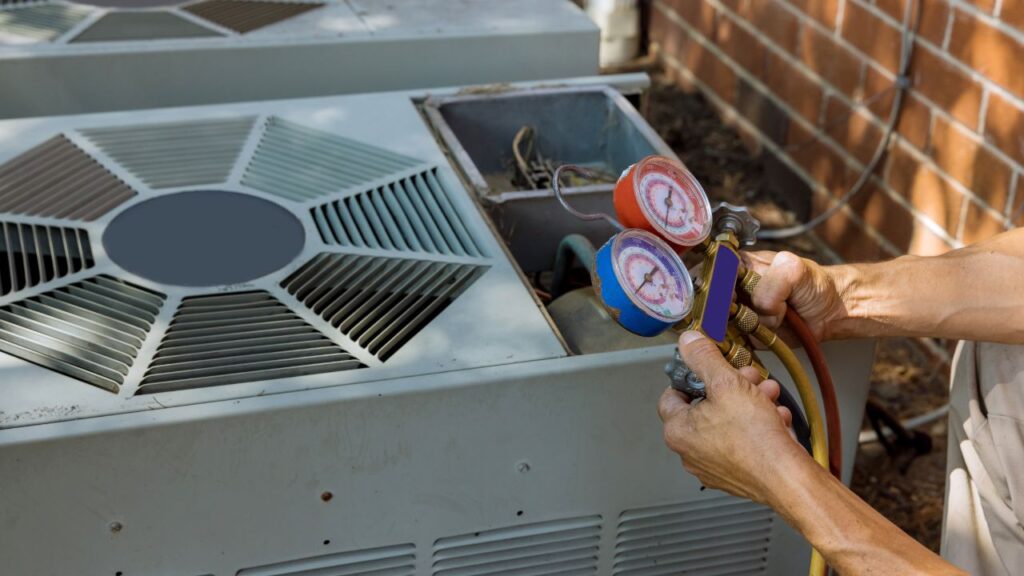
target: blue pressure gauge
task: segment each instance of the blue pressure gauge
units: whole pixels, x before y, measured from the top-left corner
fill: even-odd
[[[637,229],[629,229],[615,235],[596,252],[595,286],[602,301],[619,323],[628,330],[641,336],[657,335],[680,321],[689,313],[693,304],[694,294],[692,281],[680,258],[663,240],[648,232]]]

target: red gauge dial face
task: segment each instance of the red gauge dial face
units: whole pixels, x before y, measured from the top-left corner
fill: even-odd
[[[613,259],[618,277],[625,291],[636,304],[654,317],[672,322],[680,320],[689,312],[693,298],[692,281],[677,255],[661,240],[651,234],[637,230],[631,230],[621,234],[613,250]]]
[[[694,178],[679,167],[653,164],[640,167],[636,189],[639,201],[650,223],[667,238],[675,243],[690,246],[696,245],[709,234],[711,226],[711,212],[709,202],[703,190]]]

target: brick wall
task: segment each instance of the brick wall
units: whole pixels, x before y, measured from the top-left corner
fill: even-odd
[[[650,0],[649,37],[670,76],[684,86],[700,88],[740,130],[746,142],[764,153],[776,168],[811,187],[810,213],[824,210],[855,181],[880,141],[893,97],[899,58],[903,0]],[[1024,0],[916,0],[920,6],[918,36],[909,73],[911,83],[893,141],[871,180],[850,205],[817,229],[817,233],[847,260],[872,260],[905,253],[935,254],[982,239],[1024,222]]]

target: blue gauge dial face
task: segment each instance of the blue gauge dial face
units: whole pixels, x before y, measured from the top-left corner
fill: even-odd
[[[668,322],[678,322],[689,312],[693,302],[692,282],[680,259],[664,242],[653,235],[639,230],[629,230],[620,234],[613,245],[612,260],[617,279],[631,300],[646,313],[658,319]]]

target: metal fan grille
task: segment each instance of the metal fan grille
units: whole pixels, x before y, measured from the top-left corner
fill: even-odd
[[[105,275],[101,275],[0,308],[0,350],[116,393],[123,382],[164,301],[164,296]]]
[[[208,0],[186,6],[185,10],[214,23],[239,33],[245,33],[289,19],[303,13],[322,7],[323,3],[278,2],[255,0]]]
[[[94,220],[135,195],[134,191],[65,137],[56,136],[0,166],[0,212],[80,220]]]
[[[435,543],[433,558],[433,575],[438,576],[483,576],[505,574],[526,574],[540,576],[596,574],[602,522],[601,516],[585,517],[524,525],[440,539]]]
[[[295,201],[302,201],[337,193],[348,188],[360,186],[422,164],[417,160],[357,141],[308,128],[273,116],[267,122],[265,131],[251,162],[246,170],[242,183],[257,190]]]
[[[367,192],[326,203],[310,210],[322,239],[329,244],[403,251],[417,251],[450,255],[479,257],[482,253],[455,209],[434,168],[375,188]]]
[[[382,360],[386,360],[448,306],[486,270],[486,266],[404,259],[325,253],[316,257],[281,284],[287,291],[345,335]]]
[[[613,575],[634,576],[656,574],[762,574],[766,569],[773,517],[770,509],[750,502],[729,497],[723,497],[706,501],[628,511],[623,513],[619,522]]]
[[[0,222],[0,296],[8,294],[90,268],[95,265],[87,233],[80,229],[4,222]]]
[[[141,394],[339,371],[365,367],[360,362],[325,337],[265,291],[202,296],[185,299],[176,313],[138,390]]]
[[[3,308],[0,350],[116,393],[122,388],[135,395],[275,380],[376,366],[386,362],[431,324],[489,269],[484,251],[439,169],[411,157],[273,117],[238,117],[87,128],[56,136],[0,165],[0,225],[0,297],[32,294]],[[312,239],[294,218],[299,243],[282,261],[243,278],[185,282],[180,274],[160,275],[137,262],[166,262],[154,269],[166,273],[174,262],[190,272],[202,266],[230,268],[252,252],[251,229],[281,245],[281,224],[262,225],[248,208],[218,212],[210,197],[246,196],[276,209],[319,230]],[[153,293],[108,275],[81,278],[117,270],[168,295]],[[187,194],[204,201],[176,211],[165,207],[171,193],[178,202]],[[197,243],[182,242],[179,232],[194,240],[204,228],[216,231]],[[134,196],[140,201],[125,210],[116,209]],[[154,213],[153,220],[139,219],[144,207]],[[282,288],[295,298],[274,298]],[[256,250],[265,264],[269,250]],[[103,251],[91,249],[103,237]]]

